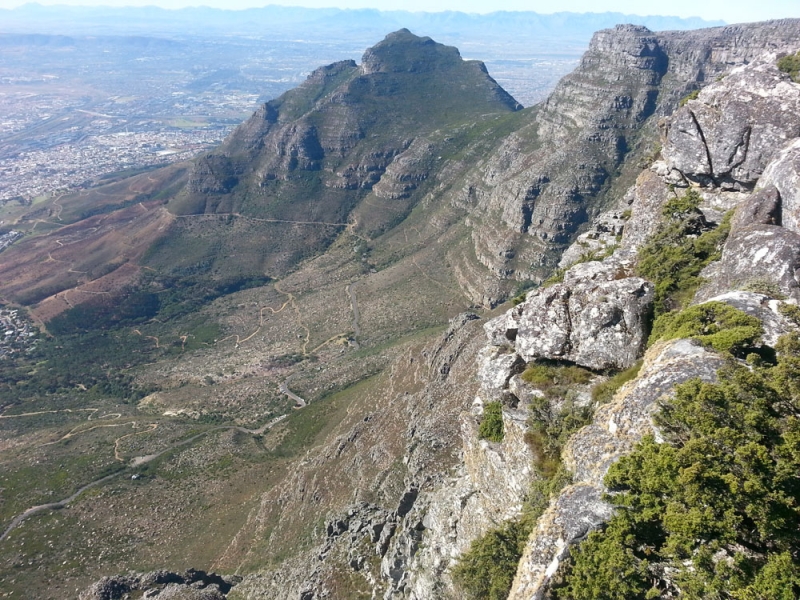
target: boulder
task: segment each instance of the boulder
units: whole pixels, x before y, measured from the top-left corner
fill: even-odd
[[[800,87],[779,71],[771,59],[756,66],[746,66],[735,69],[727,76],[703,89],[695,100],[691,100],[678,110],[666,124],[664,131],[663,157],[670,168],[679,172],[688,180],[702,185],[732,189],[752,189],[773,156],[787,141],[800,136]]]
[[[636,277],[611,279],[614,267],[605,270],[602,262],[596,265],[585,264],[574,267],[586,276],[579,279],[571,269],[565,276],[565,281],[530,294],[522,306],[515,343],[516,352],[527,361],[540,358],[569,361],[593,369],[624,369],[633,364],[642,352],[648,335],[648,320],[654,296],[654,286],[646,280]]]
[[[766,169],[759,183],[762,188],[775,188],[780,195],[781,209],[781,225],[794,232],[800,234],[800,139],[797,139],[785,146]]]

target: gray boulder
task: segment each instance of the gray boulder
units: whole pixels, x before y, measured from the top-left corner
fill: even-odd
[[[773,186],[779,192],[781,205],[781,225],[794,232],[800,234],[800,139],[797,139],[785,146],[766,169],[759,183],[761,187],[766,188]]]
[[[623,369],[633,364],[642,352],[648,335],[647,320],[653,300],[654,288],[650,282],[637,277],[629,277],[617,280],[611,279],[613,263],[606,270],[603,263],[587,263],[574,268],[598,276],[578,279],[571,269],[563,282],[530,294],[522,306],[515,343],[517,353],[527,361],[539,358],[570,361],[592,369]]]
[[[666,124],[664,132],[663,157],[670,168],[679,172],[688,180],[702,185],[734,189],[751,189],[773,156],[787,141],[800,136],[800,87],[777,69],[773,60],[758,65],[736,68],[727,76],[703,89],[696,100],[691,100],[678,110]]]

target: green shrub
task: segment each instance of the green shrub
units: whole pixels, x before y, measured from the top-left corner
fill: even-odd
[[[692,306],[679,312],[674,312],[661,315],[654,323],[650,339],[651,344],[660,339],[666,340],[684,338],[692,338],[720,352],[741,355],[746,349],[754,347],[763,332],[761,323],[758,319],[722,302],[708,302],[704,304]]]
[[[551,397],[556,397],[566,392],[569,386],[585,384],[589,382],[593,376],[592,372],[585,368],[574,365],[562,365],[544,362],[534,362],[529,365],[521,375],[522,379]]]
[[[800,326],[800,307],[790,304],[780,304],[778,309],[780,313],[794,323],[795,325]]]
[[[679,101],[679,107],[683,107],[691,100],[697,99],[699,95],[700,90],[693,90],[684,97]]]
[[[632,366],[614,375],[607,380],[597,384],[592,389],[592,400],[598,404],[604,404],[610,401],[615,393],[620,388],[626,383],[636,378],[644,361],[639,360]]]
[[[777,61],[777,66],[779,70],[789,74],[795,82],[800,83],[800,52],[793,55],[788,55],[781,58]]]
[[[552,498],[556,495],[564,488],[572,483],[573,479],[572,475],[562,464],[550,476],[537,479],[532,483],[528,493],[523,504],[522,515],[522,522],[532,530],[540,516],[546,511]]]
[[[732,599],[800,598],[800,477],[800,336],[793,334],[779,339],[777,365],[741,366],[733,363],[719,371],[716,385],[695,379],[675,387],[675,397],[654,417],[665,442],[659,443],[650,435],[609,469],[605,482],[617,511],[603,531],[595,532],[571,552],[571,561],[554,596],[569,599],[682,597]]]
[[[502,413],[502,406],[500,402],[490,402],[485,405],[483,415],[479,427],[479,438],[495,442],[501,442],[504,438],[504,431]]]
[[[781,292],[780,285],[769,279],[760,278],[751,280],[740,288],[744,291],[763,294],[772,298],[780,300],[785,300],[786,296]]]
[[[639,252],[639,261],[637,265],[637,274],[655,283],[654,311],[656,316],[687,304],[702,281],[699,275],[704,267],[721,256],[721,249],[729,232],[732,213],[728,213],[718,227],[710,229],[698,207],[700,198],[696,191],[690,189],[685,195],[667,202],[662,211],[663,223],[659,230]]]
[[[541,474],[547,477],[553,476],[561,466],[560,459],[561,450],[570,435],[591,421],[592,411],[589,406],[575,406],[574,401],[575,393],[574,386],[587,384],[593,378],[593,373],[587,369],[574,365],[565,365],[543,362],[536,362],[529,365],[521,375],[522,379],[544,393],[543,397],[534,397],[529,406],[528,428],[524,438],[536,457],[536,465]],[[561,408],[554,408],[557,400]]]
[[[542,282],[541,287],[544,288],[563,282],[564,278],[567,268],[558,268],[546,279]]]
[[[505,600],[508,596],[519,562],[531,529],[519,521],[507,521],[497,528],[491,530],[472,542],[469,550],[462,555],[452,571],[453,581],[466,598],[477,600]]]

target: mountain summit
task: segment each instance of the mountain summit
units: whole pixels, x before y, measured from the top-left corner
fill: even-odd
[[[463,61],[457,49],[417,36],[404,29],[391,34],[365,53],[360,67],[348,60],[316,69],[302,85],[265,104],[230,136],[218,150],[197,159],[185,189],[169,206],[176,215],[223,214],[274,221],[266,248],[260,240],[256,253],[264,259],[249,266],[254,273],[265,270],[277,276],[312,251],[319,251],[332,241],[345,225],[354,222],[353,210],[369,197],[376,210],[365,209],[358,219],[372,231],[386,227],[386,215],[402,216],[413,206],[418,196],[411,193],[423,186],[436,165],[435,150],[454,128],[521,109],[520,105],[492,79],[481,61]],[[240,245],[240,230],[222,223],[213,235],[227,240],[234,235]],[[299,235],[289,224],[306,223]],[[175,235],[194,235],[180,227]],[[222,268],[218,256],[211,261]]]

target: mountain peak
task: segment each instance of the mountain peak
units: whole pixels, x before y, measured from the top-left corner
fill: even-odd
[[[365,74],[381,72],[426,72],[455,66],[462,61],[460,54],[457,48],[437,43],[429,37],[421,37],[417,36],[407,29],[403,28],[386,36],[383,40],[365,52],[362,61],[362,68]]]

